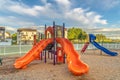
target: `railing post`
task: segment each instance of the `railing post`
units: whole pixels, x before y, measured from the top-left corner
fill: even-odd
[[[6,51],[5,47],[6,48],[4,44],[4,57],[5,55],[5,49]]]
[[[21,57],[21,41],[19,45],[19,51]]]

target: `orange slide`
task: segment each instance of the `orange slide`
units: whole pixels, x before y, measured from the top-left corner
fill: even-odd
[[[16,69],[17,68],[19,69],[22,68],[26,68],[29,63],[38,58],[39,58],[41,51],[46,48],[46,47],[49,43],[53,42],[53,39],[45,39],[47,40],[42,40],[33,47],[27,54],[20,58],[16,60],[14,65]]]
[[[68,40],[64,38],[56,38],[56,41],[61,44],[61,45],[63,48],[64,53],[66,53],[67,57],[67,61],[69,70],[75,75],[81,75],[88,72],[89,68],[88,65],[81,61],[80,58],[79,54],[76,52],[71,42]],[[48,44],[53,42],[53,39],[45,39],[47,40],[43,40],[38,43],[24,56],[16,60],[14,65],[16,69],[17,68],[24,68],[32,61],[39,57],[39,56],[41,52]]]
[[[86,64],[80,60],[80,55],[75,51],[74,47],[71,42],[67,39],[63,38],[57,38],[57,40],[56,38],[57,42],[61,44],[63,48],[64,53],[66,53],[67,57],[67,61],[69,70],[75,75],[81,75],[88,72],[89,68],[87,64]]]

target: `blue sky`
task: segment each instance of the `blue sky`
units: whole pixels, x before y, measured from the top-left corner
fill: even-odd
[[[63,22],[67,24],[65,25],[68,27],[74,26],[82,28],[92,28],[90,29],[99,28],[97,29],[103,28],[107,28],[105,29],[111,28],[112,31],[114,28],[118,28],[115,30],[118,30],[120,23],[120,0],[0,0],[0,26],[10,26],[7,28],[13,30],[13,28],[17,28],[25,26],[27,27],[32,26],[41,26],[45,24],[50,25],[52,25],[52,21],[57,21],[55,22],[59,25],[62,25]]]

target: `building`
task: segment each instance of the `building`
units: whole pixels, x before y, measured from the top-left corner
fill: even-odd
[[[9,32],[5,32],[5,39],[10,39],[11,38],[11,34]]]
[[[19,28],[17,31],[17,44],[33,44],[34,40],[34,35],[37,35],[37,30],[36,29],[24,28]]]
[[[0,41],[5,41],[5,27],[0,27]]]

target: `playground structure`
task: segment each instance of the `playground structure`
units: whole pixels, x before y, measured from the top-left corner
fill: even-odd
[[[89,42],[86,42],[81,51],[81,53],[84,53],[87,48],[89,45],[89,43],[93,44],[94,46],[107,54],[111,56],[117,56],[119,54],[117,52],[113,52],[109,50],[98,44],[95,40],[96,40],[96,36],[92,35],[94,34],[89,34]]]
[[[57,24],[56,26],[54,21],[53,23],[53,27],[49,27],[47,28],[46,24],[45,27],[45,39],[43,39],[37,43],[38,42],[34,41],[34,45],[30,51],[20,58],[17,59],[14,64],[15,68],[20,69],[26,68],[28,64],[34,60],[39,59],[43,60],[42,55],[43,55],[42,51],[44,50],[45,54],[44,52],[45,58],[44,56],[45,63],[47,62],[46,57],[46,50],[48,50],[48,54],[50,51],[52,55],[53,53],[53,64],[55,65],[57,63],[61,62],[65,63],[66,60],[68,64],[68,68],[73,74],[78,76],[86,73],[89,71],[89,66],[82,61],[80,60],[80,56],[75,50],[72,43],[67,39],[65,37],[64,39],[65,33],[64,34],[65,26],[64,22],[62,27],[57,27]],[[61,35],[59,32],[59,35],[57,34],[59,28],[61,31]],[[34,38],[36,38],[35,35]]]

